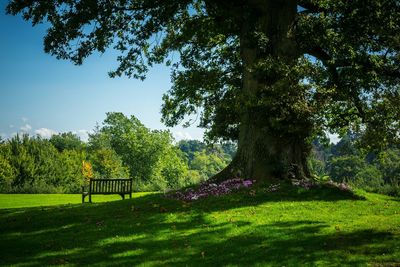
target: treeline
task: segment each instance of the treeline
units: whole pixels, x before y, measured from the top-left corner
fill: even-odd
[[[166,131],[147,129],[134,115],[129,118],[120,113],[108,113],[101,126],[96,126],[87,143],[81,141],[78,136],[70,132],[54,135],[49,139],[44,139],[37,136],[19,135],[7,140],[0,139],[0,193],[79,193],[82,185],[90,178],[110,178],[133,177],[135,191],[154,191],[180,188],[204,181],[225,167],[232,159],[236,151],[236,145],[232,143],[216,144],[211,146],[196,140],[183,140],[175,144],[170,132]],[[316,179],[331,179],[337,182],[344,182],[368,191],[400,196],[400,148],[393,146],[383,151],[374,153],[362,148],[356,135],[349,133],[336,144],[331,144],[317,140],[313,142],[313,152],[309,162],[310,168]]]
[[[361,139],[354,134],[349,133],[336,144],[325,145],[317,140],[313,144],[313,155],[309,161],[309,166],[318,179],[331,179],[337,182],[346,182],[354,187],[363,189],[370,192],[374,192],[396,196],[400,196],[400,149],[393,145],[382,151],[376,152],[372,152],[365,148],[365,145],[359,143]]]
[[[199,141],[194,140],[184,141],[174,144],[171,134],[167,131],[151,130],[145,127],[134,115],[129,118],[120,113],[109,113],[101,126],[97,126],[87,143],[82,142],[74,133],[63,133],[53,136],[47,140],[38,136],[18,135],[8,140],[0,140],[0,192],[37,193],[79,193],[82,185],[90,178],[110,178],[133,177],[135,191],[148,191],[174,189],[186,186],[203,181],[220,170],[227,165],[236,149],[233,144],[214,145],[210,147]]]

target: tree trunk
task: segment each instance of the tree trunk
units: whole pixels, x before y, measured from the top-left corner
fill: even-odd
[[[240,39],[242,61],[244,66],[242,91],[243,99],[243,110],[240,120],[238,146],[237,154],[229,166],[215,176],[214,179],[219,180],[235,177],[254,179],[259,181],[274,178],[310,177],[306,159],[311,147],[307,143],[307,139],[310,135],[312,127],[307,114],[292,107],[299,103],[307,103],[298,88],[299,80],[289,79],[286,74],[257,70],[259,63],[267,62],[272,65],[278,62],[287,66],[294,66],[300,55],[299,50],[291,35],[291,31],[294,24],[297,11],[297,4],[295,0],[249,0],[248,6],[254,10],[244,15]],[[254,37],[254,32],[261,32],[267,37],[268,43],[260,45],[259,39]]]
[[[261,128],[250,122],[248,123],[242,123],[238,145],[238,151],[230,164],[218,174],[213,177],[214,180],[223,180],[236,177],[261,181],[271,179],[285,179],[310,177],[310,173],[307,164],[307,157],[311,148],[305,141],[298,138],[285,138],[271,135],[268,127]]]

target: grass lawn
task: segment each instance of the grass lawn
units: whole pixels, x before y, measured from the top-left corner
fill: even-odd
[[[375,194],[359,193],[354,195],[329,188],[306,190],[283,185],[278,192],[266,193],[265,186],[256,188],[254,192],[246,190],[225,197],[209,198],[191,203],[186,203],[164,198],[162,194],[135,194],[133,199],[117,201],[119,196],[106,197],[94,195],[92,204],[80,204],[81,195],[0,195],[0,265],[31,266],[63,265],[102,266],[305,266],[400,266],[400,199]]]
[[[0,194],[0,209],[21,208],[33,207],[44,206],[61,205],[72,204],[77,204],[81,203],[81,194],[19,194]],[[91,197],[94,199],[92,200],[98,202],[103,202],[121,200],[121,197],[118,195],[96,195]],[[85,199],[86,203],[88,200],[87,196]],[[138,193],[137,196],[141,196]]]

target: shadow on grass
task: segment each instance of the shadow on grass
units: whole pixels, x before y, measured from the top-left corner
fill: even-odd
[[[364,196],[358,195],[351,191],[343,191],[335,187],[323,186],[309,190],[303,188],[299,188],[282,182],[279,190],[275,192],[268,192],[267,190],[268,186],[259,186],[253,189],[243,189],[240,194],[234,194],[218,197],[224,201],[215,202],[215,198],[212,197],[197,201],[194,207],[199,207],[204,210],[209,211],[219,211],[234,208],[253,206],[268,202],[297,202],[320,201],[334,202],[346,200],[355,201],[362,201],[366,200]],[[229,205],[225,204],[229,201]]]
[[[318,199],[315,192],[298,192],[297,196],[279,192],[268,194],[257,191],[254,196],[245,191],[239,194],[218,199],[212,198],[190,204],[168,199],[160,199],[160,195],[147,195],[135,199],[116,202],[36,208],[0,210],[0,265],[42,266],[55,264],[69,265],[124,266],[149,265],[190,266],[205,265],[209,266],[232,265],[246,266],[264,264],[273,266],[326,265],[337,265],[350,264],[354,266],[365,264],[377,255],[394,253],[396,239],[389,233],[371,230],[362,230],[350,232],[326,231],[328,226],[323,222],[308,220],[283,221],[265,224],[256,224],[250,220],[228,221],[224,219],[212,220],[205,215],[212,211],[220,211],[272,201],[309,201]],[[332,197],[333,191],[327,191],[324,200],[336,201],[349,198],[345,196]]]

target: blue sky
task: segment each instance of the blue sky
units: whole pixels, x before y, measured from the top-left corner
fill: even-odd
[[[115,53],[111,51],[101,55],[93,55],[81,66],[74,66],[71,62],[58,60],[43,52],[43,37],[46,31],[46,26],[42,25],[33,28],[29,22],[24,21],[19,17],[5,15],[4,9],[7,1],[0,1],[0,36],[2,36],[0,44],[0,137],[9,137],[18,132],[26,132],[33,135],[38,134],[49,137],[50,133],[72,131],[85,138],[86,132],[92,130],[97,122],[100,123],[104,120],[106,112],[115,111],[122,112],[127,115],[134,115],[138,118],[148,127],[152,129],[167,129],[160,121],[161,117],[160,111],[162,102],[161,97],[170,87],[170,76],[169,69],[163,66],[157,66],[152,69],[144,82],[132,79],[122,78],[109,78],[107,73],[117,65]],[[187,138],[202,139],[203,130],[196,127],[184,128],[179,126],[169,129],[177,139]]]

